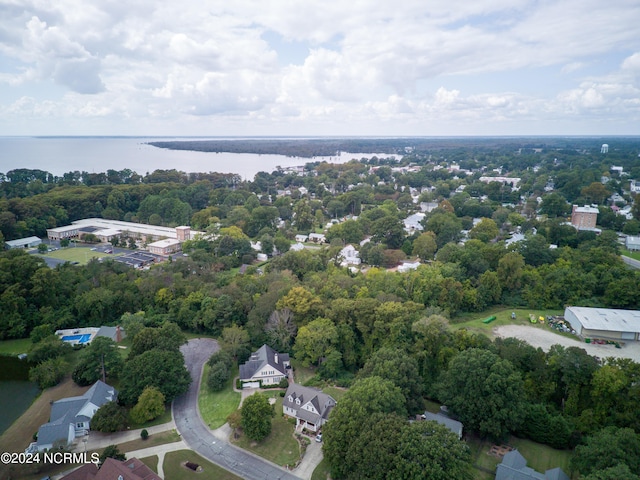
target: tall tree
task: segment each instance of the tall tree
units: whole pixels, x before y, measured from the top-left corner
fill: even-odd
[[[244,434],[249,438],[256,441],[260,441],[267,437],[271,432],[272,426],[272,418],[274,414],[273,408],[270,404],[266,396],[257,392],[246,398],[243,402],[241,409],[241,424]]]

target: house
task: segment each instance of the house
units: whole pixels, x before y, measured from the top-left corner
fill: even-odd
[[[291,252],[292,251],[300,251],[304,249],[304,245],[302,243],[298,242],[294,244],[290,247]]]
[[[324,243],[326,242],[326,238],[324,234],[310,233],[308,237],[309,242],[320,243]]]
[[[349,244],[339,252],[338,257],[340,261],[340,265],[344,267],[351,265],[360,265],[361,261],[358,250],[356,250],[354,246]]]
[[[404,229],[408,234],[412,234],[417,231],[422,231],[424,228],[420,222],[425,218],[425,213],[419,212],[409,216],[403,220],[404,225]]]
[[[55,445],[62,444],[66,446],[72,443],[75,438],[87,434],[90,429],[90,421],[98,409],[106,403],[117,399],[117,391],[112,387],[102,381],[98,381],[81,396],[64,398],[53,403],[51,407],[50,421],[40,426],[35,447],[39,451],[51,450]]]
[[[306,430],[314,432],[318,432],[327,421],[331,411],[336,404],[336,400],[329,395],[315,389],[297,384],[290,384],[283,399],[283,414],[296,419],[296,430]]]
[[[307,241],[308,237],[307,235],[299,234],[298,233],[295,237],[295,241],[301,243],[303,243]]]
[[[635,180],[631,180],[630,183],[630,192],[635,193],[640,193],[640,181]]]
[[[636,251],[640,250],[640,237],[636,236],[627,236],[625,239],[625,248],[631,251]]]
[[[287,370],[290,365],[289,355],[285,353],[280,354],[266,344],[259,349],[251,354],[249,360],[239,367],[240,380],[245,388],[256,388],[265,385],[274,385],[279,383],[282,379],[287,378]]]
[[[422,420],[430,421],[434,421],[446,427],[453,433],[457,435],[459,439],[461,439],[463,430],[463,424],[460,422],[440,413],[435,414],[430,412],[426,412],[420,416]]]
[[[640,311],[634,310],[581,307],[567,307],[564,314],[565,320],[569,322],[576,333],[584,338],[606,338],[614,340],[640,340]]]
[[[527,466],[527,460],[516,450],[512,450],[504,455],[502,462],[497,466],[495,480],[570,480],[564,471],[558,467],[553,469],[548,470],[543,474],[538,472]]]
[[[411,270],[415,270],[422,264],[418,261],[414,262],[404,261],[402,264],[397,267],[397,272],[404,273],[405,273]]]
[[[42,243],[41,239],[36,236],[32,236],[28,237],[14,240],[5,241],[5,245],[7,249],[24,248],[32,248],[36,247]]]
[[[161,477],[155,473],[139,459],[133,458],[122,461],[107,457],[99,470],[96,464],[88,462],[59,480],[161,480]]]
[[[577,205],[573,205],[571,219],[571,224],[578,230],[588,230],[595,229],[596,225],[597,217],[599,212],[598,208],[589,206],[579,207]]]

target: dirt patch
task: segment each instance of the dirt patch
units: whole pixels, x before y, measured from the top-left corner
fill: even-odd
[[[551,331],[540,328],[517,325],[507,325],[496,327],[493,331],[495,336],[504,338],[511,337],[517,338],[525,341],[536,348],[539,347],[546,351],[554,344],[558,344],[568,347],[575,346],[585,349],[589,355],[595,356],[601,358],[611,357],[622,358],[628,358],[640,363],[640,342],[628,342],[621,348],[617,348],[613,345],[606,345],[588,344],[581,340],[559,335]]]

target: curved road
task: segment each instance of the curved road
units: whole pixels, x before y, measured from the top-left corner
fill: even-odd
[[[198,393],[201,375],[204,364],[219,347],[215,340],[202,338],[191,340],[181,347],[187,368],[191,375],[192,382],[187,393],[174,400],[172,408],[174,420],[178,431],[187,445],[205,458],[247,480],[264,480],[268,479],[299,480],[297,477],[266,460],[249,453],[215,437],[199,415],[197,404]]]

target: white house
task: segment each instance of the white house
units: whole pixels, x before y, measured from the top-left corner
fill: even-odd
[[[326,242],[326,238],[324,234],[310,233],[308,237],[309,242],[320,243],[324,243]]]
[[[627,236],[625,240],[625,248],[631,251],[636,251],[640,250],[640,237],[636,236]]]
[[[351,265],[360,265],[361,261],[358,250],[356,250],[354,246],[349,244],[339,252],[338,257],[340,261],[340,265],[344,267]]]
[[[411,270],[415,270],[422,264],[418,261],[414,262],[404,261],[402,264],[397,267],[397,271],[401,273],[405,273]]]
[[[420,222],[425,218],[425,213],[419,212],[409,216],[403,220],[404,225],[404,229],[408,234],[412,234],[417,231],[422,231],[423,227]]]
[[[307,235],[299,234],[298,233],[295,237],[295,241],[301,243],[303,243],[307,241],[308,237]]]
[[[287,369],[290,365],[290,359],[287,353],[280,354],[266,344],[252,354],[249,360],[239,367],[240,379],[245,388],[256,388],[265,385],[274,385],[279,383],[283,378],[287,378]]]
[[[90,429],[90,421],[98,409],[104,404],[117,399],[117,391],[112,387],[101,381],[97,381],[91,388],[81,396],[64,398],[52,403],[51,408],[50,421],[40,426],[35,447],[38,451],[46,451],[59,444],[67,446],[73,442],[74,438],[87,434]]]
[[[640,193],[640,181],[632,180],[630,182],[630,191],[633,193]]]
[[[315,389],[297,384],[290,384],[283,399],[283,414],[296,419],[296,430],[306,430],[314,432],[318,432],[327,421],[331,411],[336,404],[336,400],[329,395]]]

